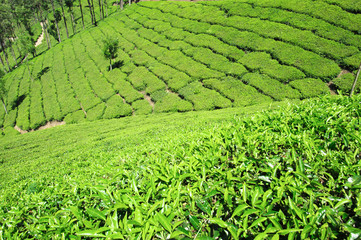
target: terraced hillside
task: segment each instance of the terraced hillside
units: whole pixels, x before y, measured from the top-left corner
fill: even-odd
[[[76,35],[31,61],[29,69],[25,64],[6,76],[8,92],[8,102],[9,114],[5,115],[4,109],[0,109],[0,124],[6,134],[14,133],[14,125],[24,130],[36,129],[52,120],[63,120],[68,123],[90,120],[118,118],[123,116],[161,112],[203,110],[232,107],[239,107],[285,99],[301,99],[330,93],[326,84],[337,77],[344,68],[351,72],[357,68],[361,59],[361,18],[360,11],[356,5],[349,6],[345,1],[310,1],[280,0],[276,1],[258,0],[237,0],[239,1],[179,2],[143,2],[135,4],[99,23],[99,27],[93,28]],[[118,68],[108,72],[108,62],[102,55],[103,40],[107,35],[119,38],[121,50],[117,59]]]

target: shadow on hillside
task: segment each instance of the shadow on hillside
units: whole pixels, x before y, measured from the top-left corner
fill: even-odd
[[[11,109],[15,109],[16,108],[25,100],[26,96],[25,94],[18,96],[15,101],[11,104]]]
[[[124,65],[124,61],[122,60],[118,60],[120,61],[117,61],[112,64],[112,68],[115,69],[116,68],[120,68]],[[110,66],[107,67],[108,71],[110,71]]]
[[[37,75],[36,79],[39,80],[40,80],[43,75],[48,72],[49,72],[50,68],[51,67],[46,67],[42,69]]]

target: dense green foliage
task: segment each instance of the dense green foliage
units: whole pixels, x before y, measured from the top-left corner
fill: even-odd
[[[64,41],[29,62],[29,66],[22,65],[5,77],[8,93],[7,106],[10,111],[7,116],[0,111],[0,127],[8,129],[15,126],[25,130],[36,129],[47,122],[55,120],[69,123],[134,115],[164,112],[181,112],[245,106],[287,99],[303,99],[329,94],[327,84],[338,76],[343,69],[354,72],[361,61],[361,27],[357,8],[346,7],[344,2],[337,4],[332,0],[316,1],[306,0],[302,2],[281,0],[272,2],[265,0],[222,1],[178,2],[142,2],[128,6],[122,11],[114,13],[118,7],[107,0],[110,17],[98,22],[98,27],[82,29],[78,1],[74,3],[72,10],[76,17],[75,32],[80,32],[65,41],[64,20],[59,22],[61,35]],[[113,70],[108,72],[109,62],[103,56],[103,41],[107,36],[119,40],[119,52],[112,64]],[[90,25],[89,9],[84,7],[86,26]],[[99,8],[95,8],[96,18],[101,19]],[[336,17],[342,20],[335,21]]]
[[[0,237],[7,239],[24,239],[28,238],[45,239],[77,239],[94,237],[98,239],[215,239],[277,239],[281,238],[302,239],[355,239],[361,236],[361,211],[360,118],[360,95],[352,98],[336,96],[307,101],[294,105],[284,103],[276,110],[253,114],[251,109],[244,115],[231,120],[233,114],[242,112],[234,109],[176,114],[159,114],[155,116],[140,116],[63,126],[15,137],[4,137],[0,143]],[[263,109],[259,105],[253,109]]]

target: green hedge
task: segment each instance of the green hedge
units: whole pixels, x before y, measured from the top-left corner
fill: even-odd
[[[310,76],[328,79],[337,75],[341,70],[339,66],[334,62],[328,59],[322,57],[314,53],[292,45],[271,39],[265,39],[256,34],[249,32],[241,32],[233,28],[228,27],[224,27],[217,25],[213,25],[210,30],[211,33],[232,45],[238,46],[245,49],[250,49],[254,51],[264,51],[268,52],[282,64],[292,65],[298,68]],[[242,38],[242,42],[238,40]]]
[[[325,95],[330,94],[330,90],[326,83],[319,79],[305,78],[307,79],[302,79],[293,81],[289,83],[289,85],[296,89],[300,91],[302,95],[302,98],[318,97],[322,95]]]
[[[138,100],[132,103],[132,107],[134,110],[134,114],[136,115],[151,114],[153,112],[153,108],[152,107],[147,100],[143,99],[142,100]]]
[[[83,111],[82,110],[78,110],[78,111],[69,114],[64,118],[64,122],[66,122],[66,124],[77,123],[85,121],[85,115]]]
[[[282,83],[265,75],[253,73],[250,73],[245,75],[242,79],[245,82],[255,87],[267,95],[270,96],[276,100],[282,100],[287,98],[290,99],[296,99],[301,97],[301,95],[299,91],[290,87],[290,86],[286,85]]]
[[[276,8],[261,7],[253,4],[227,1],[221,2],[208,2],[204,4],[215,4],[220,7],[230,15],[236,15],[252,17],[256,17],[292,26],[301,29],[308,30],[319,36],[334,40],[345,44],[352,45],[357,47],[361,47],[361,36],[355,34],[350,31],[346,30],[341,27],[336,26],[326,21],[311,16],[282,9]],[[349,6],[357,6],[357,4],[349,4]],[[345,0],[348,2],[350,0]]]
[[[13,136],[20,135],[20,134],[16,129],[15,131],[14,127],[8,126],[9,127],[5,127],[3,131],[3,134],[6,136]]]
[[[189,57],[185,56],[183,53],[178,50],[174,50],[176,51],[170,51],[165,55],[159,58],[160,61],[169,65],[179,70],[184,72],[192,77],[197,79],[201,79],[215,77],[220,77],[224,76],[224,74],[207,68],[206,66],[193,60]]]
[[[185,99],[190,101],[192,102],[194,106],[194,110],[210,110],[218,108],[226,108],[232,106],[232,102],[228,99],[222,96],[217,92],[203,87],[201,82],[194,82],[189,84],[183,88],[179,90],[179,94],[185,98]]]
[[[166,92],[164,96],[158,101],[155,104],[154,111],[157,112],[181,112],[190,111],[193,109],[193,105],[189,102],[180,98],[180,97],[173,93]]]
[[[113,95],[106,103],[107,107],[106,107],[103,118],[108,119],[117,118],[131,115],[132,113],[132,109],[129,104],[124,103],[122,98],[120,96],[116,95]]]
[[[301,71],[293,67],[279,64],[277,60],[273,60],[271,56],[267,53],[263,52],[252,52],[243,56],[239,61],[241,63],[245,66],[253,71],[258,71],[262,73],[266,74],[273,78],[276,78],[283,82],[288,82],[292,80],[299,79],[305,77],[305,74]]]
[[[30,128],[32,129],[36,129],[41,126],[45,125],[46,121],[44,114],[43,106],[42,101],[41,88],[42,88],[40,80],[37,80],[32,83],[30,95]],[[22,130],[26,130],[28,129],[24,129]]]
[[[336,87],[339,90],[344,94],[349,94],[351,91],[355,77],[356,76],[351,73],[346,73],[337,78],[335,78],[332,82]],[[361,91],[361,82],[359,78],[355,88],[354,93],[360,93]]]
[[[232,105],[235,107],[240,107],[258,104],[266,102],[271,102],[273,99],[268,96],[264,95],[259,92],[253,87],[249,85],[244,84],[241,80],[230,77],[219,79],[207,79],[203,81],[205,87],[209,88],[214,89],[219,92],[223,95],[232,100]]]
[[[16,119],[16,124],[20,129],[25,130],[29,130],[31,129],[30,124],[30,97],[26,97],[23,101],[19,106],[18,109],[18,113]],[[12,111],[11,113],[15,112],[16,115],[16,111]],[[4,126],[6,126],[5,123]],[[6,118],[5,119],[6,121]]]
[[[159,79],[153,74],[150,72],[144,67],[137,67],[128,77],[130,82],[131,82],[135,89],[139,90],[144,90],[148,93],[150,94],[158,90],[165,89],[166,86],[165,86],[164,82]]]
[[[86,119],[92,121],[101,119],[103,115],[104,111],[106,107],[106,104],[103,102],[92,108],[87,111]]]
[[[149,69],[157,76],[165,81],[170,89],[174,91],[178,91],[181,88],[185,86],[190,82],[193,80],[188,76],[188,75],[173,68],[167,65],[158,62],[157,64],[152,65]]]
[[[231,46],[221,41],[217,38],[211,35],[203,34],[192,34],[183,40],[195,46],[204,47],[206,47],[217,53],[222,55],[235,61],[240,59],[244,54],[244,52],[236,47],[235,46]]]
[[[240,64],[231,62],[225,57],[221,55],[213,53],[210,49],[198,47],[192,47],[185,51],[184,52],[189,56],[190,56],[197,61],[198,61],[208,66],[212,69],[222,72],[225,74],[230,75],[235,75],[240,76],[244,75],[247,71],[245,67]]]
[[[361,53],[357,53],[359,54],[356,54],[352,56],[348,57],[343,60],[343,63],[349,68],[351,69],[349,70],[354,70],[358,69],[361,63]]]

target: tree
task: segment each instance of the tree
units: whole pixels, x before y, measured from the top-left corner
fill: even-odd
[[[68,38],[69,38],[68,27],[67,28],[67,23],[64,10],[63,1],[64,0],[58,0],[59,3],[61,7],[63,18],[66,31],[67,37]]]
[[[90,10],[91,18],[92,25],[96,25],[94,26],[98,25],[96,23],[95,14],[93,14],[93,6],[91,2],[89,1],[91,0],[87,0],[89,9]]]
[[[30,35],[22,35],[20,38],[21,50],[23,55],[25,56],[26,60],[29,77],[33,82],[33,79],[30,71],[28,59],[28,54],[30,54],[30,53],[34,56],[36,52],[35,53],[36,49],[33,42],[30,36]]]
[[[361,70],[361,63],[360,65],[356,75],[352,88],[350,93],[350,97],[352,97],[352,95],[356,86],[358,80]]]
[[[66,5],[71,16],[72,27],[73,33],[74,35],[76,30],[75,27],[75,21],[73,12],[74,0],[65,0],[65,5]]]
[[[3,73],[0,69],[0,99],[3,105],[4,109],[7,115],[7,112],[8,114],[5,102],[6,97],[7,93],[5,86],[5,81],[3,80],[4,72]]]
[[[82,7],[81,0],[79,0],[79,6],[81,14],[82,21],[83,29],[85,29],[84,19],[83,15],[83,11]]]
[[[108,37],[102,42],[104,43],[103,50],[104,57],[110,61],[110,70],[112,70],[112,60],[116,58],[118,56],[117,52],[118,52],[119,45],[119,41],[120,40]]]
[[[1,50],[2,52],[8,67],[8,71],[11,71],[10,65],[8,59],[8,55],[6,51],[5,44],[6,38],[7,40],[13,31],[10,12],[10,8],[6,5],[2,3],[0,3],[0,42]]]
[[[59,28],[58,23],[61,19],[60,12],[55,10],[54,4],[54,0],[51,0],[51,2],[54,18],[55,23],[57,32],[58,39],[59,43],[61,43],[61,39],[60,32]]]

